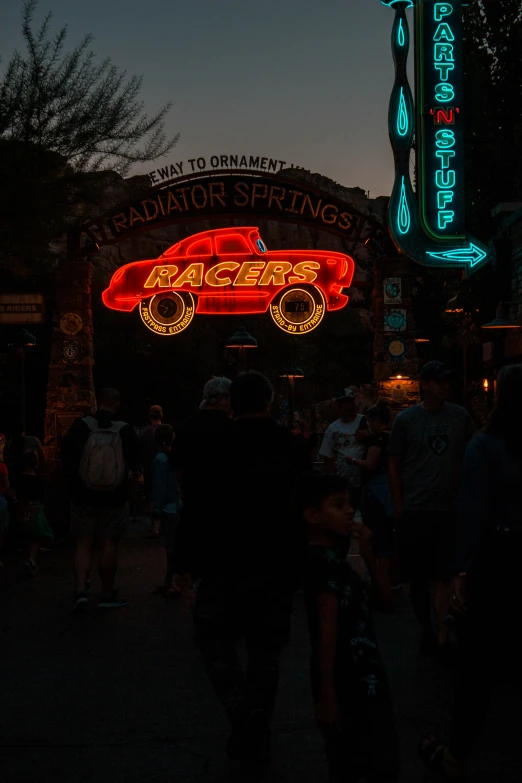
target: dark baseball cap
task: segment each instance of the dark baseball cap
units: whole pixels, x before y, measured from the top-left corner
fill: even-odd
[[[423,366],[420,371],[420,381],[433,381],[440,382],[454,374],[455,371],[448,369],[441,361],[430,361]]]
[[[345,400],[351,400],[356,401],[356,395],[354,391],[348,388],[346,388],[334,398],[338,402]]]

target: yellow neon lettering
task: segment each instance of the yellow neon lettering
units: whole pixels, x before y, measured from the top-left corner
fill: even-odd
[[[260,273],[265,267],[265,262],[244,262],[241,267],[234,282],[234,286],[253,286],[257,284]]]
[[[145,283],[143,288],[153,288],[157,286],[161,288],[170,288],[170,278],[177,274],[178,267],[173,265],[168,265],[164,266],[155,266]]]
[[[292,271],[292,265],[288,262],[269,262],[260,280],[260,285],[285,285],[285,275]]]
[[[230,276],[222,277],[218,277],[218,274],[223,271],[228,271],[233,272],[240,268],[240,264],[236,262],[222,262],[210,268],[206,274],[205,281],[208,285],[218,287],[232,284],[232,279]]]
[[[305,282],[312,283],[316,280],[318,275],[315,270],[320,270],[320,264],[316,262],[302,262],[295,265],[293,269],[293,276],[289,278],[289,282],[292,283]]]
[[[203,283],[203,273],[204,267],[203,263],[192,263],[184,270],[178,278],[171,283],[171,287],[180,287],[183,285],[188,283],[192,287],[201,287]]]

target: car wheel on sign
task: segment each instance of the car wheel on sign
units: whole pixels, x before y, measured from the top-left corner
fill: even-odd
[[[140,302],[139,310],[141,319],[150,330],[159,335],[170,336],[178,334],[189,326],[195,316],[195,303],[193,295],[189,292],[172,291],[154,295],[149,299]]]
[[[310,332],[320,324],[324,317],[326,309],[325,297],[320,289],[310,284],[297,284],[281,291],[272,301],[270,307],[270,314],[276,325],[284,331],[293,334],[304,334]]]

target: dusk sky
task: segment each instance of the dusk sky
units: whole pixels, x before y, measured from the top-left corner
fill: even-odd
[[[118,67],[131,73],[144,74],[142,97],[151,113],[168,100],[174,103],[168,119],[168,130],[181,132],[177,146],[167,158],[168,162],[216,154],[251,154],[281,159],[328,176],[344,185],[362,187],[374,196],[390,194],[393,180],[393,161],[387,133],[388,101],[394,73],[389,40],[394,15],[377,0],[164,0],[91,0],[87,4],[68,0],[40,0],[36,18],[40,20],[48,9],[54,13],[53,30],[67,22],[70,48],[87,32],[94,33],[93,49],[100,59],[110,56]],[[3,0],[0,51],[4,67],[14,49],[22,47],[19,0]],[[133,173],[147,172],[162,162],[134,168]]]

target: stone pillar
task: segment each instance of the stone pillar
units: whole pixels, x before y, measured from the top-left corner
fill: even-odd
[[[395,412],[405,408],[419,400],[419,363],[415,335],[415,328],[412,303],[413,274],[411,262],[404,256],[390,258],[378,258],[374,265],[374,288],[372,294],[374,306],[374,378],[379,397],[391,400]],[[385,280],[389,278],[399,278],[402,290],[396,302],[385,303]],[[385,320],[392,310],[398,318],[405,314],[405,330],[385,331]],[[397,341],[397,346],[404,342],[405,348],[404,354],[398,361],[394,361],[388,350],[388,344],[393,341]],[[397,375],[408,376],[401,379],[390,379]]]
[[[93,324],[91,292],[92,261],[81,257],[79,251],[79,236],[69,236],[68,261],[67,268],[58,280],[54,297],[53,330],[48,380],[44,446],[52,474],[58,463],[61,440],[75,419],[93,412],[95,408],[95,399],[92,370],[93,364]]]

